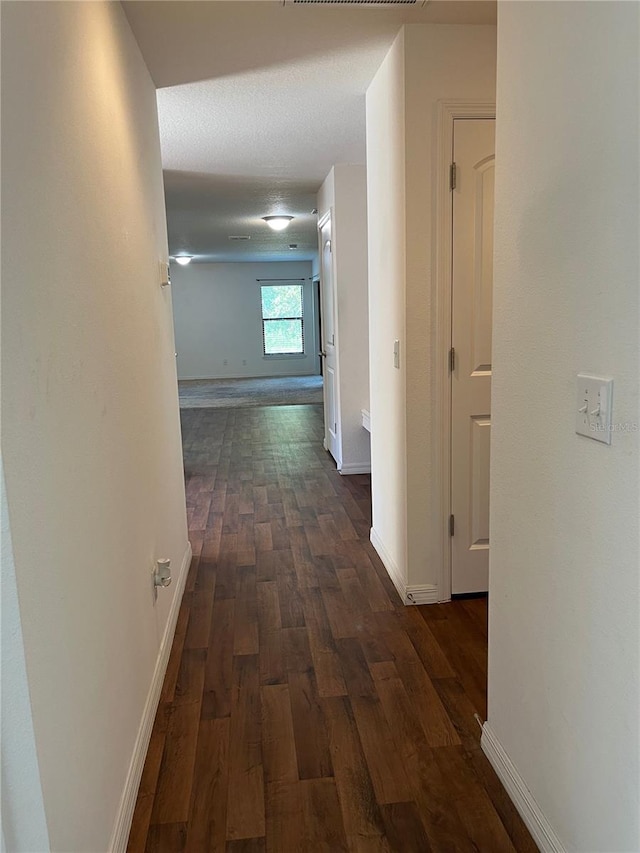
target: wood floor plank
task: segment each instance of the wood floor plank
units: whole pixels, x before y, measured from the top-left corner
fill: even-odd
[[[335,779],[326,779],[306,780],[299,783],[302,791],[303,811],[303,818],[305,830],[305,845],[303,849],[320,853],[346,853],[348,848],[340,811],[340,806]]]
[[[367,842],[370,849],[391,850],[386,840],[383,820],[376,799],[366,760],[364,756],[351,706],[348,698],[335,697],[321,700],[328,728],[331,754],[345,832],[350,850],[361,850],[363,839]]]
[[[281,628],[280,635],[282,639],[287,673],[309,673],[313,668],[313,660],[310,648],[308,631],[305,627]]]
[[[268,522],[260,522],[256,523],[254,529],[255,547],[258,552],[271,551],[273,550],[273,542],[271,530],[271,524]]]
[[[292,712],[288,685],[266,685],[261,688],[262,728],[262,749],[265,783],[278,782],[294,782],[298,780],[297,760]]]
[[[380,702],[377,696],[357,696],[350,699],[357,727],[378,803],[383,804],[411,800],[413,793],[400,755],[397,750],[393,735],[386,719]]]
[[[267,632],[282,629],[282,624],[278,591],[278,586],[276,581],[266,581],[257,583],[258,616],[259,632]]]
[[[285,664],[285,651],[283,645],[283,634],[281,628],[260,633],[259,678],[261,685],[276,684],[284,684],[287,680],[287,672]]]
[[[227,842],[226,849],[226,853],[263,853],[266,849],[266,840],[263,836],[259,838],[243,839]]]
[[[155,824],[150,827],[145,849],[146,853],[182,853],[185,849],[187,830],[186,823],[161,824]]]
[[[205,673],[202,716],[209,718],[229,716],[231,709],[231,683],[233,659],[235,599],[221,599],[213,603],[211,628]]]
[[[420,660],[414,647],[406,634],[396,632],[385,635],[385,641],[394,655],[398,672],[412,701],[419,713],[420,719],[430,746],[458,745],[460,740],[450,719],[445,710],[435,689]]]
[[[333,772],[326,726],[314,677],[307,671],[302,672],[290,672],[288,678],[299,779],[310,779],[333,776]]]
[[[131,827],[128,852],[279,853],[428,851],[464,853],[535,853],[535,845],[480,747],[475,711],[484,716],[486,705],[487,602],[477,600],[405,609],[369,537],[371,522],[370,478],[365,475],[341,476],[321,444],[324,431],[321,406],[284,406],[267,408],[182,410],[182,419],[187,507],[193,555]]]
[[[493,807],[491,800],[476,774],[471,764],[466,761],[461,747],[449,747],[444,750],[434,750],[434,755],[442,774],[446,775],[450,789],[454,796],[457,812],[470,840],[480,850],[489,849],[498,853],[512,853],[515,849],[499,816]]]
[[[266,845],[267,853],[284,853],[284,851],[302,851],[308,849],[305,845],[304,809],[301,782],[274,782],[267,785],[266,802],[267,819],[266,828]]]
[[[168,727],[151,820],[151,824],[175,824],[188,822],[200,713],[200,702],[192,702],[184,704],[177,704],[173,707]]]
[[[277,582],[282,624],[283,627],[288,628],[305,627],[305,620],[302,600],[298,586],[297,576],[294,569],[285,569],[281,566],[278,571]]]
[[[339,655],[337,653],[329,628],[307,628],[314,671],[318,687],[319,697],[346,696],[348,692]]]
[[[229,767],[227,801],[227,840],[233,840],[262,837],[266,830],[265,815],[264,778],[262,762],[260,693],[258,687],[241,687],[237,690],[230,724],[229,747]]]
[[[185,640],[190,614],[190,599],[185,601],[186,595],[180,606],[173,642],[166,671],[160,698],[160,705],[172,701],[175,691],[175,687],[181,662],[181,658]]]
[[[189,853],[199,853],[204,850],[222,851],[225,847],[226,829],[226,813],[228,780],[229,728],[229,717],[220,719],[201,720],[198,735],[190,811],[185,849]]]
[[[234,624],[234,643],[233,650],[235,655],[253,655],[259,652],[257,575],[255,565],[248,566],[238,566],[236,573],[236,586]]]
[[[383,804],[380,808],[385,828],[386,837],[392,850],[404,853],[428,853],[434,849],[430,844],[414,801]]]

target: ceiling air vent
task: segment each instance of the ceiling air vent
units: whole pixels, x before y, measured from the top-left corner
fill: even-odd
[[[283,5],[347,5],[370,6],[387,6],[406,5],[423,7],[429,0],[283,0]]]
[[[232,235],[227,238],[231,241],[247,241],[251,239],[249,235]]]

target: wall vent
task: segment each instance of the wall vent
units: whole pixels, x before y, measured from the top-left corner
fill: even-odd
[[[247,241],[251,239],[249,235],[232,235],[227,238],[231,241]]]
[[[423,7],[429,0],[283,0],[283,6],[294,5],[346,5],[369,6],[379,7],[380,6],[387,6],[406,5]]]

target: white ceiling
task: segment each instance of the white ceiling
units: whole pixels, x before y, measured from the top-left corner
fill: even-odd
[[[158,104],[171,254],[188,253],[203,261],[311,259],[316,251],[315,192],[334,163],[365,163],[365,91],[403,23],[495,23],[495,2],[433,0],[425,6],[355,7],[351,6],[283,5],[282,0],[222,0],[218,2],[135,1],[122,3],[158,90]],[[260,217],[280,212],[296,216],[286,232],[271,232]],[[250,235],[251,241],[237,243],[228,241],[229,235]],[[288,248],[290,242],[299,244],[295,251]]]

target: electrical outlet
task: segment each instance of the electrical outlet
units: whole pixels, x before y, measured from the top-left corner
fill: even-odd
[[[228,366],[228,359],[224,359],[223,361],[223,365],[226,366]]]
[[[160,260],[159,263],[159,282],[161,287],[166,287],[171,284],[170,273],[170,269],[169,264],[164,261]]]
[[[247,363],[246,359],[243,359],[242,361],[242,365],[245,366],[247,365]]]

